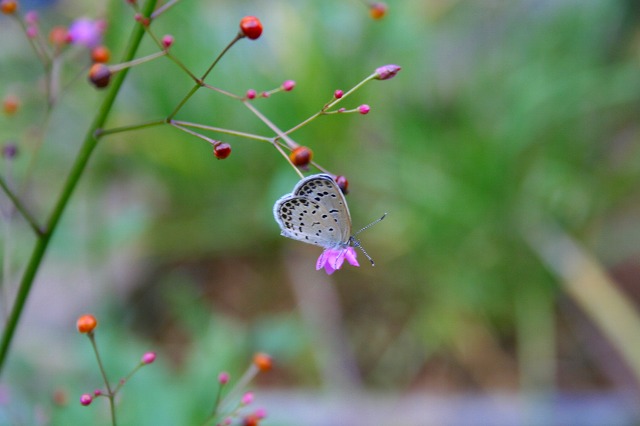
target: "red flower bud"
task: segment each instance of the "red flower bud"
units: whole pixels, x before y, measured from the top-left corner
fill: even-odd
[[[262,25],[260,21],[257,17],[253,16],[246,16],[241,19],[240,24],[241,34],[247,37],[252,40],[259,38],[262,33],[263,29]]]

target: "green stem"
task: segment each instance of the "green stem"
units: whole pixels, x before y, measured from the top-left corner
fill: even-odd
[[[0,374],[2,373],[12,340],[17,326],[37,272],[40,266],[52,236],[67,205],[71,196],[75,189],[97,143],[97,139],[93,136],[96,130],[102,128],[113,105],[122,84],[129,70],[125,70],[116,74],[101,106],[92,124],[88,130],[85,138],[50,216],[42,235],[38,238],[22,278],[11,313],[5,326],[0,343]],[[129,61],[134,57],[144,33],[144,28],[137,23],[131,34],[122,62]],[[156,5],[157,0],[148,0],[144,7],[145,17],[149,15]]]
[[[38,236],[43,237],[44,232],[35,219],[17,196],[8,186],[4,179],[0,175],[0,185],[6,194],[10,199],[16,208],[27,221],[33,230]]]

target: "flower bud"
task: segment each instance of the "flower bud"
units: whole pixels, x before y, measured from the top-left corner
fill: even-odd
[[[101,45],[96,47],[92,49],[91,54],[91,58],[93,62],[98,63],[106,63],[109,61],[110,57],[110,50],[105,46]]]
[[[16,0],[1,0],[0,3],[0,11],[5,14],[12,14],[16,12],[18,8],[18,4]]]
[[[156,358],[156,353],[154,352],[147,352],[142,356],[141,361],[144,364],[150,364],[154,362]]]
[[[241,19],[240,24],[241,34],[252,40],[259,38],[262,33],[263,29],[262,25],[260,21],[257,17],[253,16],[246,16]]]
[[[344,93],[342,90],[338,89],[339,90],[335,90],[334,94],[334,98],[337,99],[341,99],[343,97]]]
[[[348,187],[349,183],[346,177],[341,175],[337,175],[334,179],[338,186],[345,195],[349,194],[348,193]]]
[[[226,159],[231,153],[231,148],[229,144],[227,143],[219,143],[214,146],[214,155],[219,159]]]
[[[253,363],[261,372],[265,372],[271,370],[273,366],[273,361],[270,355],[263,353],[256,353],[253,358]]]
[[[90,405],[93,399],[91,395],[89,394],[82,394],[80,398],[80,402],[83,406],[87,406]]]
[[[295,86],[295,81],[291,80],[286,80],[282,85],[283,90],[288,91],[292,91]]]
[[[3,108],[3,112],[7,115],[14,115],[18,110],[20,106],[20,100],[17,95],[12,94],[8,94],[3,100],[2,104]]]
[[[86,314],[78,318],[77,323],[77,328],[79,332],[84,334],[87,333],[91,333],[96,328],[98,323],[96,317],[90,314]]]
[[[165,49],[169,49],[172,45],[174,42],[174,37],[171,35],[164,35],[162,39],[162,44]]]
[[[299,146],[291,151],[289,157],[291,161],[295,166],[300,167],[304,167],[308,165],[312,160],[313,154],[312,150],[307,147],[303,146]]]
[[[401,69],[401,67],[397,65],[393,64],[389,64],[380,67],[375,70],[376,77],[375,78],[379,80],[385,80],[393,78]]]
[[[100,88],[104,88],[109,85],[112,73],[108,66],[101,63],[96,63],[91,66],[89,73],[89,80],[95,87]]]
[[[365,115],[369,113],[370,111],[370,106],[366,104],[365,104],[358,106],[358,110],[360,114]]]
[[[375,19],[376,20],[382,19],[386,14],[388,8],[386,4],[381,2],[375,2],[370,5],[369,11],[371,18]]]

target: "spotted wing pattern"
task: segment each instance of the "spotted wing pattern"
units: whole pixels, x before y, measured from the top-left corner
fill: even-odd
[[[279,199],[274,206],[274,216],[281,229],[283,236],[327,248],[343,247],[348,245],[351,232],[351,221],[347,205],[340,189],[329,175],[320,174],[307,177],[298,183],[291,194],[287,194]]]

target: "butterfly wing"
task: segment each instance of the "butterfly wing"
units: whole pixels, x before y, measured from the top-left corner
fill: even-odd
[[[344,196],[341,190],[331,176],[324,174],[316,174],[308,177],[300,181],[295,187],[292,195],[306,198],[317,203],[327,211],[334,218],[334,222],[338,225],[339,233],[339,240],[344,243],[348,241],[352,232],[352,227],[350,213]]]
[[[281,229],[281,234],[286,237],[326,248],[343,247],[348,240],[343,239],[340,224],[325,206],[314,200],[307,197],[288,194],[278,200],[274,206],[274,216]]]

